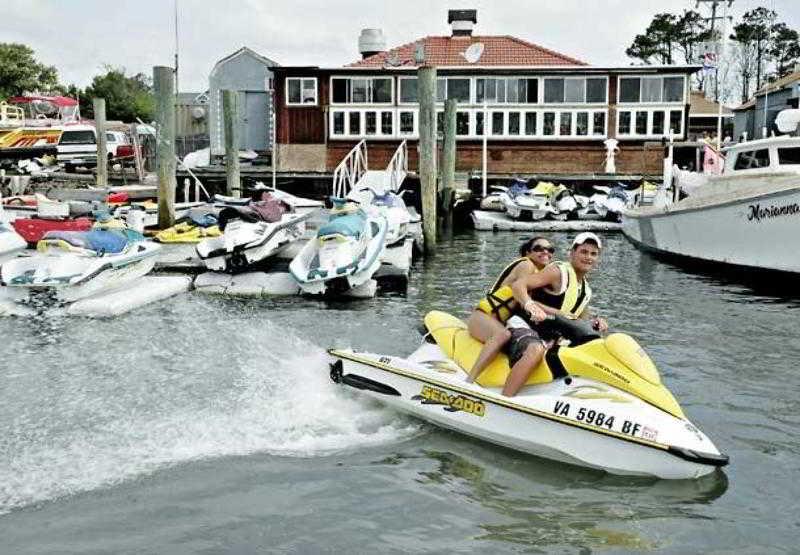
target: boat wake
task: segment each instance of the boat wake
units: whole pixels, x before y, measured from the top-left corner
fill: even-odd
[[[157,355],[148,368],[132,367],[131,360],[119,360],[122,371],[87,367],[58,374],[57,394],[44,388],[37,396],[4,412],[6,422],[0,429],[0,514],[24,506],[114,484],[164,468],[194,460],[259,453],[290,457],[310,457],[405,439],[419,432],[419,424],[361,399],[350,398],[332,383],[327,374],[328,359],[324,350],[268,322],[260,322],[257,328],[243,333],[243,339],[225,353],[215,355],[209,346],[173,356]],[[248,352],[240,345],[264,343],[263,337],[276,338],[262,350]],[[16,373],[5,377],[11,380],[30,381],[30,375]]]

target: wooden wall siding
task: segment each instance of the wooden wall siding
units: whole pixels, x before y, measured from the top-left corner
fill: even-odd
[[[276,132],[277,143],[288,144],[318,144],[325,143],[325,114],[323,108],[328,103],[327,90],[327,77],[319,75],[304,75],[308,77],[317,77],[318,85],[318,106],[287,106],[285,100],[285,76],[275,77],[275,104],[278,108],[276,114],[277,123]]]
[[[602,173],[605,165],[605,147],[595,144],[553,144],[539,145],[506,143],[502,145],[488,145],[488,172],[494,174],[527,174],[536,173],[579,174]],[[623,145],[616,157],[617,172],[621,174],[661,174],[663,170],[663,148],[645,148],[639,145]],[[481,172],[482,146],[478,144],[468,144],[460,143],[457,150],[456,170]],[[385,168],[399,143],[388,142],[368,143],[368,161],[370,170]],[[330,142],[327,151],[327,170],[332,172],[355,143],[345,142]],[[418,158],[416,143],[409,143],[409,169],[417,172]]]

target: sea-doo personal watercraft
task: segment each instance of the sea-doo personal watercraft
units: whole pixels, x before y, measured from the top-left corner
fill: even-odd
[[[541,220],[550,216],[557,214],[558,210],[552,205],[552,196],[557,186],[550,182],[541,182],[531,190],[522,190],[513,185],[508,190],[504,198],[507,215],[512,218],[522,220]]]
[[[294,211],[291,205],[276,197],[269,196],[264,200],[249,203],[242,206],[226,206],[219,211],[218,224],[223,236],[207,238],[199,243],[196,248],[199,257],[209,270],[234,272],[244,270],[277,254],[294,241],[301,239],[304,234],[310,213],[301,214]]]
[[[346,199],[334,198],[328,221],[318,229],[316,236],[310,239],[289,265],[289,269],[304,293],[313,295],[330,294],[342,294],[364,285],[371,280],[381,263],[380,257],[384,251],[387,228],[386,218],[379,211],[365,210],[356,203]]]
[[[102,292],[120,288],[151,271],[160,247],[133,230],[95,230],[84,232],[58,231],[48,232],[37,244],[37,253],[32,256],[20,257],[8,261],[0,267],[0,282],[4,285],[17,290],[19,300],[24,300],[31,291],[49,293],[57,301],[70,302]]]
[[[387,230],[385,240],[387,248],[402,244],[409,235],[412,223],[419,220],[419,215],[411,213],[403,200],[402,196],[390,190],[380,191],[370,187],[355,189],[348,193],[347,198],[356,202],[366,210],[376,211],[384,216],[387,222]]]
[[[617,332],[604,337],[566,318],[554,317],[550,322],[567,340],[551,348],[517,396],[507,397],[500,392],[509,371],[507,356],[500,354],[474,383],[466,383],[465,377],[483,345],[470,336],[463,321],[442,312],[428,312],[424,321],[432,341],[426,342],[408,358],[343,350],[332,350],[331,379],[356,389],[393,407],[453,430],[533,455],[623,475],[640,475],[671,479],[697,478],[727,464],[728,457],[720,453],[711,441],[689,421],[670,391],[662,384],[656,366],[631,336]]]

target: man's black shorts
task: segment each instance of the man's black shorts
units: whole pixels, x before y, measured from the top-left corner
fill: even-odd
[[[520,360],[529,346],[535,344],[544,344],[544,340],[535,329],[528,328],[510,328],[511,338],[506,345],[505,351],[508,356],[511,367]]]

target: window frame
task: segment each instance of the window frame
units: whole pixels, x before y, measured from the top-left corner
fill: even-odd
[[[609,75],[603,75],[563,76],[555,75],[548,75],[540,78],[541,82],[540,86],[541,94],[538,104],[551,107],[560,106],[598,106],[596,107],[608,105]],[[560,80],[564,81],[562,101],[545,102],[545,92],[548,80]],[[590,80],[604,80],[604,101],[587,101],[588,82]],[[583,81],[583,101],[566,101],[567,81]]]
[[[329,79],[329,84],[330,98],[329,102],[330,106],[345,107],[379,106],[383,107],[395,105],[396,91],[395,79],[391,76],[369,75],[331,75]],[[388,80],[390,84],[390,97],[389,101],[383,102],[378,102],[374,101],[374,88],[373,84],[376,79],[381,80]],[[352,80],[363,80],[367,81],[366,101],[362,102],[352,102]],[[347,90],[346,94],[348,99],[347,102],[338,102],[333,101],[334,80],[343,80],[348,81]]]
[[[618,105],[628,106],[632,105],[641,106],[670,105],[668,106],[684,105],[687,103],[686,94],[686,75],[682,74],[628,74],[617,76],[617,96],[616,100]],[[678,78],[682,79],[682,98],[679,100],[664,101],[664,80],[668,78]],[[639,101],[624,101],[621,99],[622,87],[622,81],[626,79],[639,79]],[[660,82],[660,101],[642,101],[645,79],[658,79]]]
[[[285,82],[285,105],[292,107],[306,107],[319,106],[319,85],[317,77],[296,77],[286,77]],[[304,81],[308,81],[309,80],[313,81],[314,85],[314,103],[303,102]],[[301,99],[300,102],[290,102],[289,87],[291,81],[300,81],[300,95]]]

